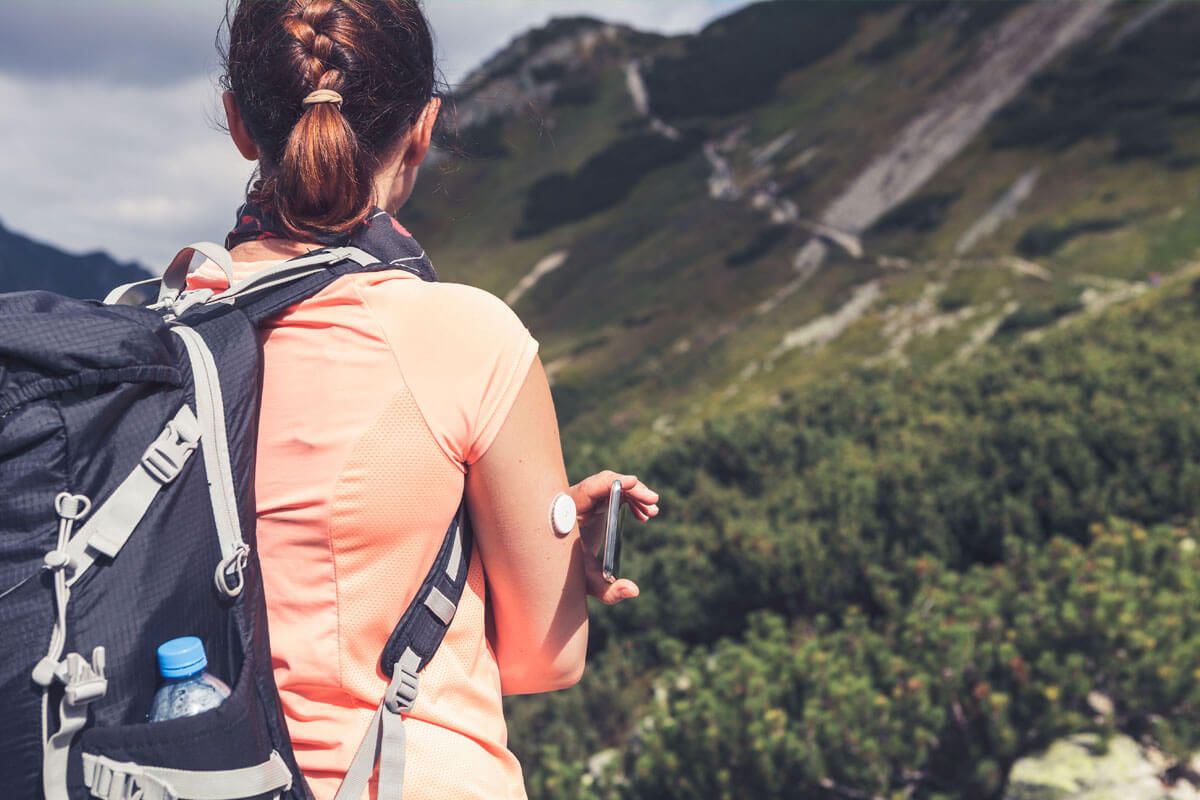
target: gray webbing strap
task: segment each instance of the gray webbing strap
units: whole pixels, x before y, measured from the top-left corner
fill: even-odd
[[[394,667],[392,680],[368,727],[334,800],[360,800],[369,787],[370,778],[378,761],[379,767],[378,800],[402,800],[406,741],[402,715],[410,711],[417,698],[420,658],[412,649],[406,649]]]
[[[67,583],[70,587],[89,569],[99,554],[114,558],[126,543],[161,490],[175,479],[195,449],[201,437],[201,432],[196,416],[185,403],[147,449],[138,464],[71,539],[65,548],[73,573]]]
[[[228,446],[223,399],[218,368],[212,353],[204,339],[197,331],[184,325],[173,325],[170,330],[184,342],[192,369],[198,422],[201,432],[201,447],[209,488],[211,505],[222,558],[214,573],[216,587],[227,597],[236,597],[242,590],[242,571],[246,565],[249,549],[243,538],[236,491]]]
[[[361,800],[374,770],[381,729],[381,717],[385,712],[381,703],[375,712],[336,794],[334,800]]]
[[[280,755],[273,751],[268,761],[250,767],[228,770],[182,770],[143,765],[131,762],[119,762],[100,755],[83,753],[83,779],[92,796],[106,800],[181,800],[236,800],[291,788],[293,779],[290,771]]]
[[[100,647],[94,649],[91,664],[78,653],[68,653],[55,677],[65,684],[64,694],[59,707],[60,724],[58,730],[43,743],[43,788],[44,800],[69,800],[67,783],[68,761],[71,745],[75,737],[86,724],[88,717],[88,705],[105,694],[107,685],[104,673],[104,648]]]
[[[160,303],[174,301],[185,288],[193,255],[199,253],[217,265],[224,273],[229,284],[233,283],[232,255],[220,245],[210,242],[198,242],[183,248],[178,253],[163,273],[158,299]]]
[[[161,281],[158,277],[124,284],[110,291],[103,301],[105,305],[136,305],[140,303],[147,289],[151,286],[159,286]]]
[[[406,753],[406,738],[403,717],[398,713],[390,713],[385,710],[381,715],[381,723],[379,753],[379,782],[377,796],[378,800],[402,800]]]
[[[460,511],[459,524],[456,528],[453,541],[451,554],[446,566],[446,572],[452,581],[457,580],[462,558],[462,551],[463,547],[462,538],[462,516]]]
[[[251,294],[319,272],[330,264],[350,260],[364,266],[375,264],[380,260],[358,248],[350,247],[341,247],[320,251],[312,255],[291,259],[275,266],[260,271],[211,298],[210,302],[228,301],[236,297]]]

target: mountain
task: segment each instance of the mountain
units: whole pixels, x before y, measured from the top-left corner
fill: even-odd
[[[1200,30],[1200,7],[1184,3],[1110,3],[854,2],[769,2],[750,5],[686,37],[653,36],[586,18],[559,20],[519,38],[469,77],[444,117],[439,153],[405,215],[446,278],[478,284],[508,299],[539,339],[568,440],[651,449],[732,411],[768,408],[807,384],[858,366],[958,370],[988,341],[1013,342],[1137,293],[1194,257],[1200,244],[1200,93],[1191,46]]]
[[[404,215],[446,278],[480,285],[507,299],[539,339],[563,426],[570,475],[610,466],[634,470],[662,492],[662,519],[627,532],[623,569],[643,587],[639,600],[593,614],[587,676],[575,690],[506,702],[512,746],[522,760],[530,796],[544,800],[636,798],[1012,798],[1023,797],[1021,763],[1071,733],[1124,734],[1163,756],[1137,779],[1180,797],[1200,781],[1189,755],[1200,749],[1194,611],[1200,512],[1195,397],[1200,388],[1200,190],[1200,73],[1194,53],[1200,5],[1174,2],[775,2],[752,4],[686,37],[657,37],[579,17],[522,35],[469,79],[442,123],[439,155]]]
[[[115,286],[152,277],[145,269],[133,263],[121,263],[100,251],[77,255],[67,253],[48,244],[38,242],[0,226],[0,291],[47,290],[75,297],[101,299]]]

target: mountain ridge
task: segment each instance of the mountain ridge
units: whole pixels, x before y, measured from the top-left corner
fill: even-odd
[[[122,263],[100,250],[77,254],[67,252],[51,244],[42,242],[9,229],[0,220],[0,287],[5,291],[45,290],[80,298],[101,299],[115,286],[153,277],[150,272],[135,262]]]
[[[1083,297],[1145,282],[1151,272],[1168,272],[1195,253],[1196,116],[1194,83],[1183,51],[1200,15],[1186,4],[862,3],[753,3],[687,36],[622,40],[587,61],[591,95],[575,103],[530,100],[489,121],[487,154],[443,152],[443,161],[405,212],[445,275],[509,297],[539,340],[568,432],[659,444],[681,425],[690,429],[731,408],[770,406],[780,394],[845,364],[953,362],[994,336],[1004,339],[1090,307]],[[905,179],[890,166],[858,188],[874,208],[859,219],[862,197],[838,204],[881,158],[911,170],[925,158],[934,165]],[[965,120],[956,101],[974,80],[983,104],[977,118]],[[780,48],[819,33],[826,40],[801,57]],[[740,97],[739,79],[768,77],[771,90]],[[807,333],[828,318],[840,320],[830,335]],[[678,87],[671,105],[654,96],[664,86]],[[1104,111],[1082,112],[1091,96]]]

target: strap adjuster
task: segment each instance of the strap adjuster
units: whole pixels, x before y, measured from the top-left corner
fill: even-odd
[[[105,648],[96,646],[93,650],[91,662],[78,653],[68,653],[62,661],[56,661],[49,656],[41,658],[31,674],[34,682],[44,687],[50,686],[53,682],[58,681],[64,684],[64,702],[71,706],[85,705],[106,695],[107,681],[105,674]]]
[[[185,292],[173,301],[168,303],[167,307],[170,311],[170,315],[175,318],[182,316],[187,310],[196,305],[208,302],[215,294],[213,290],[209,288],[202,288]]]
[[[163,484],[169,483],[177,477],[191,452],[195,449],[200,438],[200,428],[189,420],[178,417],[167,423],[163,431],[147,449],[140,462],[146,472]]]
[[[133,764],[122,764],[87,753],[82,754],[84,783],[93,797],[115,800],[178,800],[172,786],[164,781]]]
[[[418,695],[418,689],[419,675],[404,668],[398,661],[393,668],[393,677],[384,695],[384,704],[387,710],[395,714],[405,713],[411,710]]]

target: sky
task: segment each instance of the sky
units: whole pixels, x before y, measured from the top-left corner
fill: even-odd
[[[239,157],[222,129],[215,38],[226,0],[1,0],[0,5],[0,225],[75,253],[98,250],[160,270],[180,246],[200,239],[220,240],[228,228],[253,166]],[[688,33],[748,0],[425,0],[444,76],[452,84],[518,34],[557,15],[586,14],[666,33]]]

